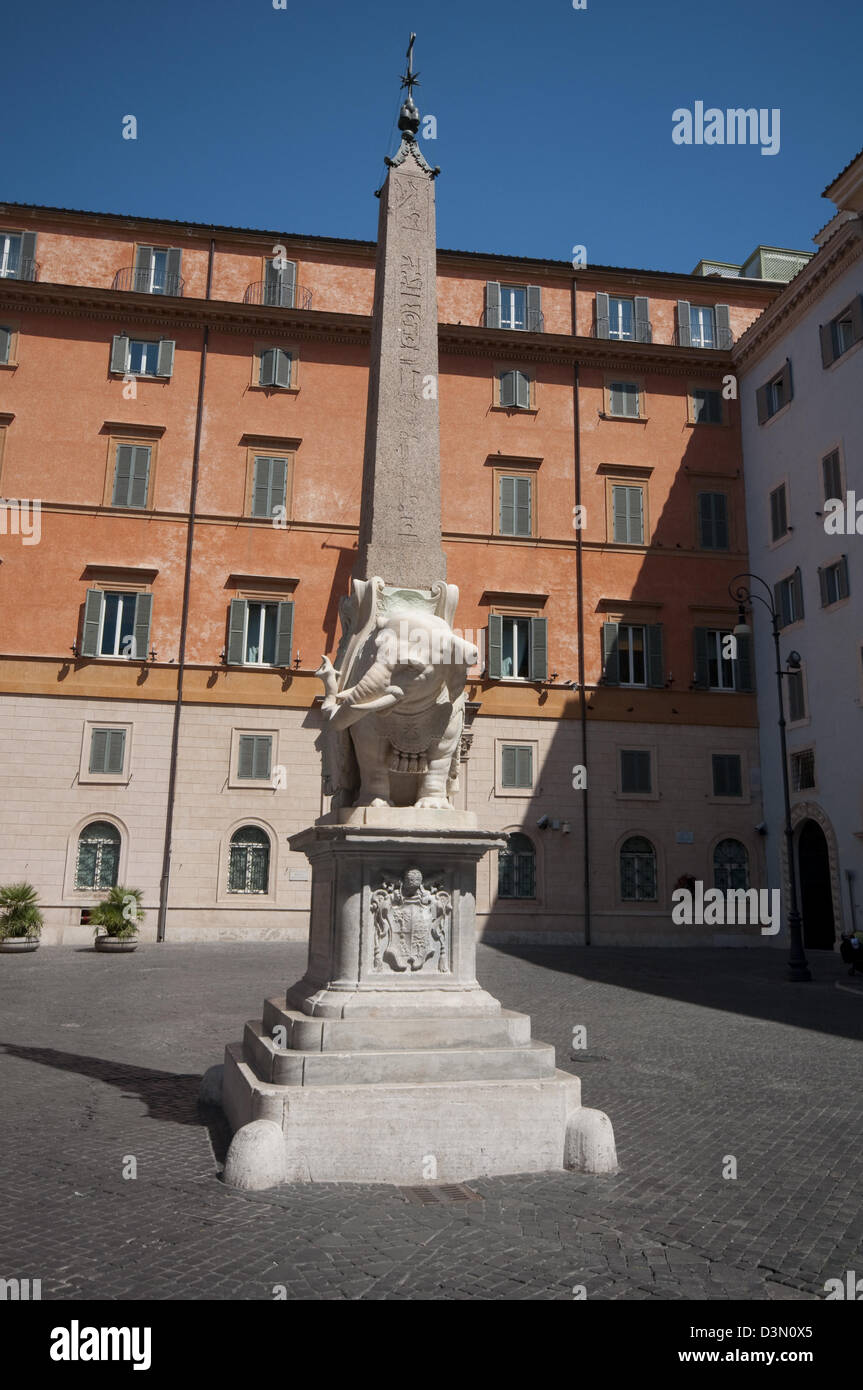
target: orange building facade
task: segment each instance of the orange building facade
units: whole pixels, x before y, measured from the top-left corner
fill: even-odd
[[[338,601],[348,590],[358,531],[375,248],[370,244],[3,204],[0,210],[0,688],[3,795],[0,883],[27,879],[40,890],[48,940],[88,940],[87,911],[111,880],[144,890],[145,935],[179,939],[303,936],[308,912],[308,864],[286,841],[327,808],[321,789],[317,665],[338,646]],[[729,659],[722,644],[736,617],[728,581],[748,566],[739,421],[730,346],[778,294],[774,284],[439,251],[439,381],[441,443],[442,521],[449,580],[461,589],[457,623],[481,645],[482,664],[472,673],[459,798],[486,826],[510,833],[510,852],[481,865],[478,917],[486,934],[605,943],[764,942],[756,928],[673,927],[670,894],[682,875],[725,887],[763,884],[758,734],[748,653]]]

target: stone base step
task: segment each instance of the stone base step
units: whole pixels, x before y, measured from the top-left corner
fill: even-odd
[[[493,1017],[459,1017],[449,1018],[416,1016],[400,1018],[311,1018],[306,1014],[286,1007],[280,997],[265,1001],[263,1012],[263,1033],[275,1038],[275,1029],[284,1029],[284,1035],[278,1035],[278,1045],[284,1049],[309,1052],[377,1051],[434,1048],[461,1048],[479,1045],[496,1046],[524,1045],[530,1042],[531,1028],[529,1015],[503,1010]]]

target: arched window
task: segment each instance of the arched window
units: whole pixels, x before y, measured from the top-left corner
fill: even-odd
[[[79,835],[77,851],[75,882],[75,889],[101,890],[116,886],[118,878],[121,838],[119,830],[111,823],[104,821],[94,821],[85,826]]]
[[[259,826],[247,825],[239,828],[231,837],[228,879],[228,891],[235,893],[268,893],[269,880],[270,843],[268,835]]]
[[[620,856],[621,898],[625,901],[656,901],[657,895],[656,853],[653,846],[647,838],[637,836],[628,838],[621,847]]]
[[[713,856],[714,886],[723,891],[734,889],[749,889],[749,879],[748,856],[745,846],[735,839],[724,839],[716,845]]]
[[[499,898],[535,899],[536,857],[534,846],[526,834],[514,833],[507,836],[507,848],[499,852],[498,869],[499,873],[498,890]]]

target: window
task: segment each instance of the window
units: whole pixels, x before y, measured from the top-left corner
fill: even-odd
[[[665,687],[661,623],[652,625],[605,622],[602,631],[603,663],[603,683],[610,685]]]
[[[770,493],[770,513],[771,539],[774,543],[779,540],[789,532],[788,519],[787,492],[786,486],[783,482]]]
[[[290,388],[292,384],[292,376],[293,358],[292,354],[284,349],[276,347],[267,347],[260,350],[258,373],[258,385],[266,387]]]
[[[107,728],[96,727],[91,730],[88,770],[90,774],[119,775],[123,772],[125,756],[126,730],[122,728],[111,727]]]
[[[137,246],[132,288],[139,293],[159,294],[177,297],[182,292],[183,282],[180,275],[182,252],[180,248],[165,248],[149,246]]]
[[[654,847],[646,837],[636,836],[628,838],[621,847],[620,856],[620,871],[621,897],[623,901],[655,901],[657,897],[656,857]]]
[[[650,794],[652,790],[651,755],[650,750],[620,750],[620,794],[625,795],[634,795]]]
[[[751,691],[753,687],[751,636],[734,636],[729,630],[696,627],[694,631],[695,667],[693,685],[699,689],[722,691]]]
[[[788,695],[788,717],[790,724],[804,720],[806,716],[806,709],[805,690],[803,674],[801,670],[789,671],[786,676]]]
[[[836,603],[843,599],[848,597],[850,591],[849,587],[847,555],[843,555],[839,560],[818,570],[819,577],[822,607],[826,607]]]
[[[739,754],[712,754],[712,770],[713,796],[721,798],[742,797],[743,793],[741,759]]]
[[[527,373],[516,369],[509,369],[501,372],[499,376],[500,406],[505,408],[530,409],[532,405],[532,399],[531,380]]]
[[[729,305],[704,306],[691,304],[687,301],[677,301],[677,337],[679,345],[705,349],[729,349],[734,341],[730,329]]]
[[[692,418],[694,423],[708,424],[722,424],[722,400],[721,393],[718,389],[697,387],[691,390],[691,402]]]
[[[802,576],[799,566],[792,575],[780,581],[774,587],[774,602],[779,618],[779,625],[783,628],[795,622],[802,620],[804,616],[804,611],[802,587]]]
[[[627,297],[611,296],[606,293],[597,293],[595,297],[596,337],[621,341],[652,342],[652,330],[649,318],[649,299],[643,296]]]
[[[815,757],[813,748],[791,753],[791,769],[792,791],[797,792],[815,788]]]
[[[257,826],[245,825],[231,835],[228,877],[228,893],[267,894],[269,885],[270,844],[268,835]]]
[[[608,390],[608,415],[636,419],[641,417],[640,402],[640,393],[638,383],[614,381],[609,383]]]
[[[644,543],[644,519],[643,488],[639,486],[612,485],[613,537],[616,543],[640,545]]]
[[[490,679],[514,678],[534,681],[545,680],[547,676],[547,619],[522,616],[490,615],[488,634],[488,675]]]
[[[512,833],[507,836],[507,847],[498,854],[498,898],[534,899],[536,895],[536,858],[533,844],[527,836],[521,833]]]
[[[714,850],[713,859],[714,887],[724,892],[749,888],[749,872],[747,851],[742,843],[734,839],[724,839],[717,844]]]
[[[109,369],[112,373],[157,378],[171,378],[173,371],[175,348],[175,341],[170,339],[149,340],[131,338],[127,333],[113,336]]]
[[[822,459],[822,471],[824,495],[825,502],[835,499],[844,500],[844,488],[843,484],[840,451],[837,449],[832,451]]]
[[[793,396],[793,390],[790,361],[786,360],[783,369],[756,391],[756,401],[758,424],[764,424],[790,402]]]
[[[81,656],[124,657],[134,660],[146,661],[148,656],[152,599],[151,593],[88,590],[85,601]]]
[[[251,502],[251,516],[270,519],[286,509],[288,462],[286,457],[256,456],[254,458],[254,467]]]
[[[727,550],[729,546],[728,499],[726,493],[702,492],[697,495],[698,534],[698,543],[701,548],[713,550]]]
[[[863,337],[863,296],[858,296],[828,323],[820,327],[822,362],[825,369],[843,355]]]
[[[504,328],[532,332],[543,332],[543,318],[541,310],[541,287],[532,285],[512,285],[489,281],[486,286],[486,302],[484,314],[484,326],[491,328]]]
[[[296,276],[296,263],[280,257],[266,259],[262,301],[268,306],[293,308],[295,304]]]
[[[75,879],[75,888],[79,890],[103,890],[117,885],[118,878],[121,837],[118,829],[111,823],[104,821],[93,821],[82,830],[78,840]]]
[[[36,276],[35,250],[37,234],[8,232],[0,230],[0,278],[27,280],[35,280]]]
[[[249,665],[285,668],[290,667],[292,655],[293,601],[234,599],[230,603],[227,655],[227,665]]]
[[[149,492],[151,457],[151,446],[145,445],[117,444],[116,451],[114,482],[112,496],[112,506],[143,509],[147,507]]]
[[[533,745],[503,745],[501,751],[501,787],[507,789],[530,789],[533,785]]]
[[[241,734],[238,739],[237,777],[242,780],[264,780],[269,781],[271,772],[273,739],[271,735]]]
[[[0,325],[0,366],[10,365],[13,360],[13,340],[16,335],[13,329],[7,325]]]
[[[532,518],[532,479],[528,477],[521,477],[501,475],[499,479],[499,533],[503,535],[529,536],[533,533]]]

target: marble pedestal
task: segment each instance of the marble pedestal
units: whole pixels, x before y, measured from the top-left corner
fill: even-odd
[[[243,1042],[227,1047],[221,1101],[234,1134],[225,1179],[245,1187],[270,1186],[275,1181],[360,1181],[417,1184],[424,1180],[459,1181],[486,1175],[578,1167],[596,1172],[616,1170],[612,1127],[602,1113],[581,1108],[579,1079],[556,1069],[553,1047],[531,1040],[529,1017],[507,1010],[475,980],[475,905],[477,864],[488,850],[504,845],[498,833],[478,830],[471,813],[370,807],[331,815],[291,839],[291,848],[304,850],[313,868],[308,971],[283,999],[267,1000],[261,1021],[247,1023]]]

